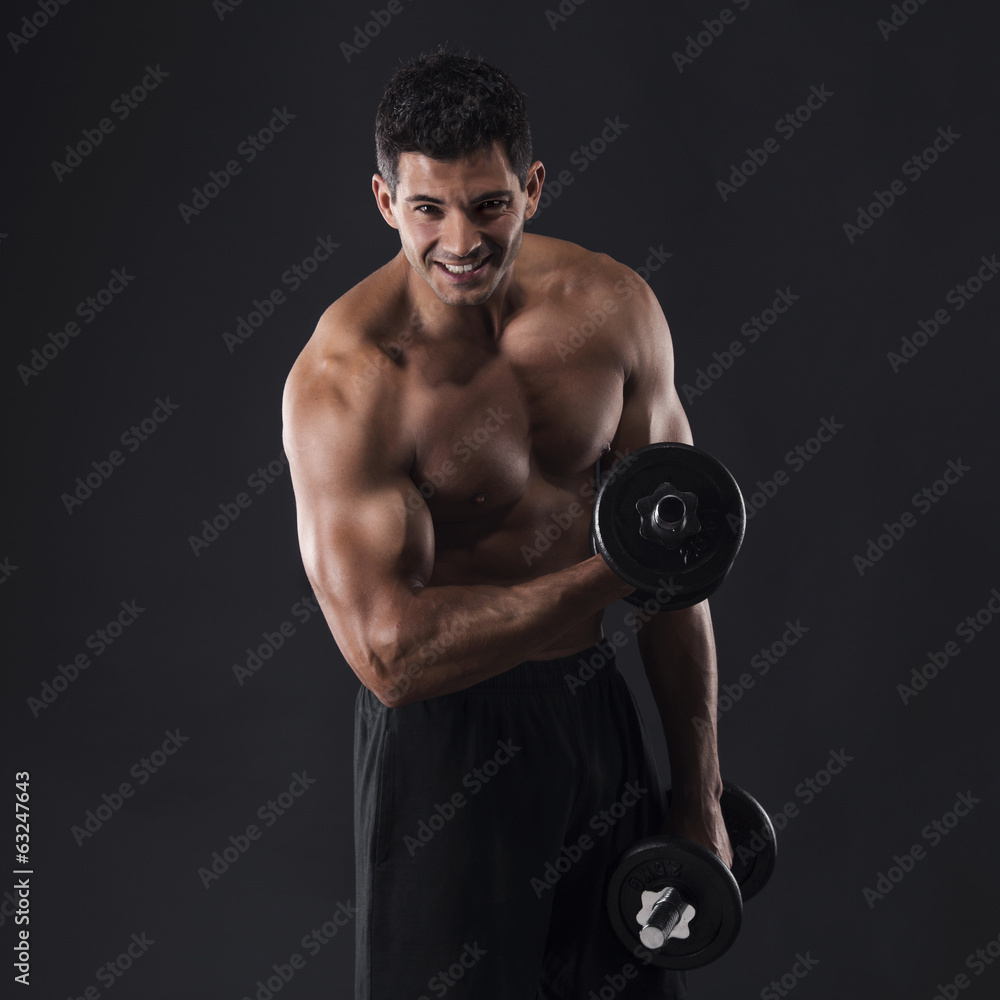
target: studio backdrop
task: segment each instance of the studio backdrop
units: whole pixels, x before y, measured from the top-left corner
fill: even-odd
[[[720,658],[719,737],[723,772],[767,806],[778,832],[778,866],[767,890],[747,905],[742,936],[720,961],[690,977],[695,997],[985,999],[1000,991],[1000,911],[996,905],[998,566],[995,457],[1000,265],[995,8],[984,0],[817,3],[753,0],[524,0],[476,4],[423,0],[143,3],[21,0],[3,13],[5,128],[0,246],[5,510],[0,545],[5,810],[0,911],[5,996],[315,1000],[353,995],[352,721],[358,681],[338,650],[302,571],[279,405],[285,376],[327,305],[399,251],[371,198],[374,114],[383,86],[401,61],[447,42],[505,69],[524,92],[546,187],[526,231],[567,239],[632,266],[657,294],[673,333],[677,386],[699,446],[724,461],[742,486],[749,517],[743,550],[712,606]],[[608,609],[604,631],[630,635],[618,655],[654,735],[665,785],[669,767],[623,602]]]

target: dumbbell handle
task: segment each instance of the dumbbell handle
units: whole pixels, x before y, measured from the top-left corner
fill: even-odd
[[[648,919],[640,932],[640,940],[643,945],[653,951],[657,950],[663,946],[672,931],[678,924],[687,904],[677,887],[670,886],[665,889],[653,905]]]

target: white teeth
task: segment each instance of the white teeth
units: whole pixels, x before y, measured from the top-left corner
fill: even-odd
[[[483,262],[481,260],[477,262],[459,266],[452,265],[445,263],[442,264],[450,273],[457,274],[466,273],[473,270]]]

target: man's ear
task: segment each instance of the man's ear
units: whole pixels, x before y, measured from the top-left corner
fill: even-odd
[[[395,219],[393,208],[393,199],[388,184],[380,174],[375,173],[372,179],[372,189],[379,210],[386,222],[393,228],[398,230],[398,225]]]
[[[525,219],[530,218],[534,215],[541,192],[545,174],[545,168],[541,161],[535,161],[529,169],[525,187],[527,202],[525,213]]]

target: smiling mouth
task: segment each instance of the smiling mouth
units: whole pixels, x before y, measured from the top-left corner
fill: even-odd
[[[477,272],[484,268],[493,255],[489,255],[477,261],[467,264],[451,264],[440,261],[434,261],[438,264],[448,273],[452,275],[465,275]]]

